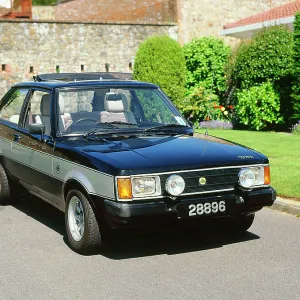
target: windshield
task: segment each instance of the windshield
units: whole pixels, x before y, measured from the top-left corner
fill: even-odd
[[[165,128],[169,127],[173,129],[188,126],[186,122],[177,110],[158,89],[144,88],[109,88],[75,89],[69,90],[61,89],[58,91],[59,113],[58,135],[83,134],[92,134],[104,132],[117,132],[125,129],[130,132],[145,130],[151,131],[156,128]]]

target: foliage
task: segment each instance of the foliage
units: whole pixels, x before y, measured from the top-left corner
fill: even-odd
[[[279,123],[286,124],[280,129],[286,129],[290,126],[291,106],[291,87],[293,68],[294,64],[293,59],[293,34],[282,26],[275,26],[266,28],[253,37],[251,41],[244,42],[239,48],[237,52],[233,70],[231,88],[244,89],[259,85],[266,82],[270,82],[274,83],[274,87],[280,96],[280,112],[285,121]],[[238,100],[236,92],[232,99]]]
[[[219,106],[218,96],[214,94],[210,94],[210,93],[206,91],[204,87],[198,87],[193,90],[193,92],[177,105],[183,114],[187,117],[192,116],[194,120],[198,121],[203,120],[208,120],[218,118],[218,114],[215,114],[214,106]]]
[[[254,36],[252,40],[244,43],[239,48],[236,57],[234,72],[234,79],[236,82],[237,88],[248,88],[254,85],[269,81],[275,82],[285,77],[291,76],[293,68],[293,34],[286,29],[280,26],[276,26],[272,27],[269,27],[263,30]]]
[[[192,93],[188,96],[180,103],[179,102],[178,107],[181,111],[186,117],[193,117],[193,120],[197,123],[204,120],[208,121],[211,120],[230,120],[232,116],[233,112],[233,106],[225,107],[219,104],[219,98],[218,96],[207,91],[204,87],[200,86],[193,89]]]
[[[292,107],[293,111],[292,115],[292,119],[296,120],[300,120],[300,13],[297,13],[295,18],[294,27],[294,80],[292,90]]]
[[[274,90],[274,85],[269,82],[262,84],[258,86],[254,86],[248,89],[243,89],[237,93],[238,103],[236,110],[237,116],[239,123],[243,124],[247,126],[253,130],[270,129],[276,124],[283,122],[283,118],[280,113],[280,97],[279,93]]]
[[[54,5],[58,3],[58,0],[32,0],[32,5],[35,6],[49,6]]]
[[[186,61],[187,73],[187,81],[186,85],[188,94],[192,92],[195,87],[200,86],[204,87],[205,90],[209,90],[220,97],[226,89],[225,66],[230,53],[230,47],[226,46],[222,40],[214,37],[201,37],[203,38],[194,39],[189,43],[184,46],[184,52]]]
[[[153,37],[148,39],[143,43],[140,46],[137,52],[134,65],[134,70],[133,75],[136,80],[151,82],[157,84],[158,84],[175,104],[179,103],[184,98],[185,90],[185,62],[183,50],[179,44],[168,36],[161,36],[159,37]]]

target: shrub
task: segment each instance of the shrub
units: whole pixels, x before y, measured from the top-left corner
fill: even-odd
[[[295,18],[294,27],[294,78],[292,90],[293,91],[292,96],[292,119],[296,120],[300,120],[300,13],[297,13]]]
[[[185,92],[185,62],[183,50],[179,44],[169,37],[165,36],[153,37],[148,39],[143,43],[140,46],[137,52],[135,60],[133,76],[136,80],[151,82],[159,85],[171,100],[175,102],[175,104],[180,102],[184,98]]]
[[[32,3],[33,6],[46,6],[58,4],[58,0],[33,0]]]
[[[253,37],[253,39],[249,42],[244,43],[238,48],[234,70],[234,79],[238,88],[248,88],[254,85],[269,81],[275,82],[285,77],[290,77],[293,69],[293,34],[285,28],[278,26],[270,27],[263,30]]]
[[[196,86],[202,86],[205,90],[209,90],[216,95],[220,96],[224,93],[226,89],[225,66],[230,53],[230,47],[226,46],[222,40],[214,37],[201,37],[203,38],[194,39],[189,43],[184,46],[184,52],[186,61],[187,73],[187,81],[186,85],[188,94],[191,93]]]
[[[232,84],[238,89],[244,89],[249,88],[255,85],[259,85],[268,81],[274,83],[274,88],[280,93],[280,114],[284,117],[285,129],[289,127],[291,112],[291,87],[293,67],[293,34],[283,27],[276,26],[267,28],[255,35],[252,40],[244,43],[239,48],[236,55],[236,59],[232,76]],[[236,99],[236,95],[232,98]]]
[[[178,105],[178,107],[181,111],[186,117],[193,116],[194,121],[198,122],[204,120],[217,119],[221,113],[221,111],[216,112],[214,107],[219,107],[219,99],[217,95],[209,93],[204,87],[198,87],[193,90],[193,92],[182,101]]]
[[[282,123],[283,119],[280,114],[280,97],[279,93],[275,91],[272,83],[269,82],[261,84],[260,86],[254,86],[248,89],[243,89],[237,93],[238,103],[236,110],[237,116],[239,123],[243,124],[253,130],[270,129],[274,126],[274,124]]]
[[[182,101],[178,105],[178,107],[181,111],[186,117],[193,117],[193,120],[197,123],[204,120],[208,121],[211,120],[231,120],[233,113],[233,106],[229,105],[227,108],[219,104],[219,98],[217,95],[213,94],[209,91],[205,90],[206,89],[201,86],[193,89],[192,93],[188,96]]]

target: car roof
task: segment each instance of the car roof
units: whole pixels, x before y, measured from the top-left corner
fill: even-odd
[[[92,87],[103,86],[134,87],[140,87],[157,88],[158,86],[151,83],[143,82],[132,80],[132,74],[128,73],[113,72],[109,72],[105,73],[98,72],[96,73],[63,73],[41,74],[33,77],[34,81],[24,82],[16,84],[12,87],[23,87],[40,88],[51,89],[69,87],[81,87],[94,86]]]

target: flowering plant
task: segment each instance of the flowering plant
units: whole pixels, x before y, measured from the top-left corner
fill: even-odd
[[[189,118],[193,117],[194,120],[199,121],[206,120],[204,121],[215,120],[228,120],[231,118],[233,111],[233,106],[229,106],[226,108],[219,104],[219,97],[216,95],[206,90],[201,86],[195,88],[189,96],[177,105],[184,115]]]
[[[300,135],[300,120],[298,120],[298,122],[291,127],[291,129],[292,133],[296,135]]]

